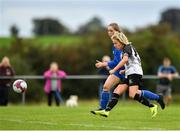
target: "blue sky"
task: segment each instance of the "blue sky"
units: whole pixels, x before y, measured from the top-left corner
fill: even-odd
[[[11,25],[16,24],[20,30],[20,36],[32,36],[32,31],[33,25],[32,20],[35,18],[43,18],[47,17],[54,18],[59,20],[73,31],[77,30],[78,27],[83,24],[90,20],[92,17],[97,16],[102,19],[104,26],[112,22],[116,22],[120,25],[131,30],[149,25],[150,24],[157,24],[160,18],[160,14],[165,10],[169,8],[180,8],[180,0],[0,0],[0,36],[9,36],[9,29]]]

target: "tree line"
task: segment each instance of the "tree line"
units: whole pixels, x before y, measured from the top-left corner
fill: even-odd
[[[81,31],[74,35],[80,36],[82,40],[77,46],[70,46],[74,44],[73,42],[67,46],[63,46],[63,42],[58,44],[50,44],[47,46],[43,46],[43,44],[39,44],[35,39],[30,39],[15,37],[11,37],[11,43],[9,47],[0,51],[0,56],[8,55],[10,57],[12,64],[16,71],[16,75],[42,75],[44,71],[48,69],[51,62],[55,61],[59,63],[60,68],[64,70],[70,75],[96,74],[97,70],[94,65],[96,59],[101,59],[103,55],[110,55],[112,58],[111,46],[112,48],[112,43],[107,34],[101,22],[97,19],[93,20],[81,27]],[[176,66],[179,72],[180,70],[180,51],[179,53],[180,45],[180,36],[179,32],[174,31],[171,25],[167,23],[160,22],[159,24],[137,29],[134,33],[127,30],[123,30],[127,36],[137,49],[141,57],[144,74],[156,74],[158,66],[161,64],[164,57],[168,57],[172,60],[172,64]],[[90,99],[98,96],[98,88],[99,80],[63,80],[63,87],[62,94],[65,99],[71,94],[79,95],[80,98],[86,98]],[[45,99],[43,91],[43,87],[44,81],[38,80],[29,80],[28,85],[27,100],[32,101],[41,101]],[[155,85],[148,81],[146,86],[150,88],[150,90],[155,90]],[[18,97],[14,92],[11,92],[11,100],[17,101]],[[180,92],[180,88],[173,88],[173,92]],[[68,32],[67,27],[61,32]],[[178,87],[178,83],[175,83],[174,87]],[[17,33],[17,29],[13,31]],[[48,30],[46,33],[50,31]],[[37,27],[40,28],[44,27]]]

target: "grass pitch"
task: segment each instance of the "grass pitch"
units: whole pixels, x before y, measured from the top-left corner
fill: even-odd
[[[24,106],[20,105],[14,106],[16,105],[10,105],[7,107],[0,107],[0,130],[6,130],[4,129],[10,130],[14,129],[19,130],[36,130],[40,129],[44,130],[48,129],[49,130],[57,130],[55,129],[62,130],[132,130],[130,129],[137,130],[168,130],[173,129],[180,130],[180,105],[176,104],[171,105],[164,110],[159,109],[159,113],[158,113],[157,117],[152,119],[150,113],[149,109],[135,102],[120,102],[111,112],[109,117],[107,118],[90,114],[90,110],[96,109],[98,102],[80,102],[79,107],[73,108],[69,108],[64,106],[56,107],[55,106],[49,107],[45,105],[26,105]]]

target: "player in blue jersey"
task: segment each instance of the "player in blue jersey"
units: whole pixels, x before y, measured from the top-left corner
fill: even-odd
[[[100,98],[101,98],[100,102],[100,106],[99,109],[92,111],[90,112],[97,115],[98,111],[103,110],[105,109],[109,100],[109,96],[110,96],[109,92],[110,88],[116,85],[123,79],[124,79],[124,74],[119,74],[120,70],[124,70],[124,67],[123,67],[119,69],[111,75],[109,75],[105,82],[105,84],[103,86],[103,90]],[[120,57],[122,53],[122,51],[121,50],[117,50],[113,45],[112,49],[114,57],[114,59],[113,60],[109,62],[105,62],[97,61],[98,62],[94,65],[98,68],[104,67],[108,66],[111,70],[112,69],[121,61],[121,57]],[[115,32],[121,32],[119,27],[118,24],[114,23],[112,23],[108,25],[107,30],[109,37],[111,37],[114,33]],[[124,87],[126,88],[121,88],[121,90],[120,92],[124,93],[123,92],[128,88]]]
[[[171,90],[171,83],[173,79],[173,78],[178,76],[178,73],[175,67],[171,65],[171,63],[170,59],[166,57],[165,59],[164,57],[163,64],[164,65],[159,66],[158,72],[158,76],[159,78],[156,90],[158,94],[160,94],[164,96],[164,99],[167,106],[171,101],[172,99]]]
[[[138,53],[131,43],[132,42],[129,42],[126,36],[121,32],[115,32],[113,36],[111,38],[114,44],[114,47],[119,50],[121,50],[123,51],[122,56],[122,60],[118,63],[116,67],[109,71],[111,75],[122,67],[125,66],[125,70],[124,71],[120,71],[120,74],[125,73],[125,79],[122,84],[119,84],[113,93],[113,96],[107,106],[105,110],[102,110],[98,112],[99,115],[107,117],[108,116],[111,109],[117,104],[119,96],[122,92],[118,92],[121,91],[121,88],[128,88],[129,86],[129,97],[150,108],[152,115],[152,117],[155,117],[157,113],[157,105],[153,104],[150,103],[149,100],[156,100],[160,105],[163,110],[165,107],[164,101],[162,96],[158,95],[147,90],[139,90],[139,88],[142,84],[142,80],[143,72],[141,65],[141,60],[138,54]]]

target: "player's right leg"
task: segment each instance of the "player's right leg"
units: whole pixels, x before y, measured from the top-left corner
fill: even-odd
[[[151,107],[150,108],[152,118],[156,117],[158,111],[157,110],[157,105],[153,104],[155,106]]]
[[[103,87],[103,90],[101,96],[100,104],[100,108],[96,110],[91,111],[92,114],[99,114],[99,111],[106,109],[107,104],[109,100],[109,91],[111,87],[112,87],[120,81],[120,78],[116,77],[118,76],[113,75],[109,75]]]

